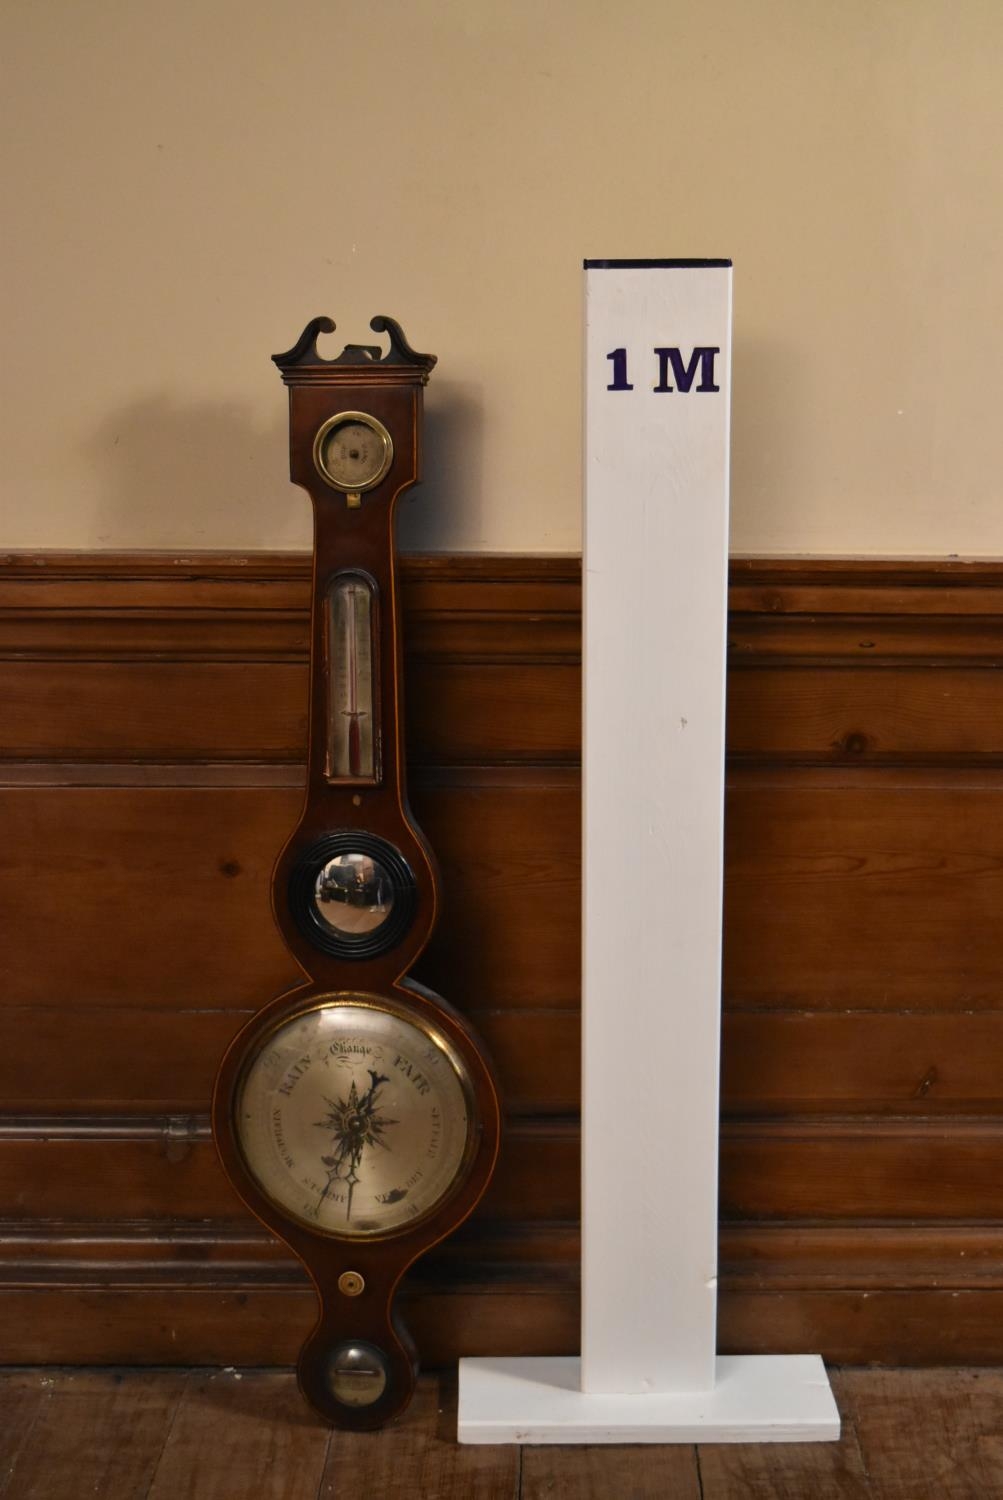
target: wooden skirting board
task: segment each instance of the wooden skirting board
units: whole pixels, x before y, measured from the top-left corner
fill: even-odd
[[[205,1112],[220,1051],[251,1011],[297,978],[269,917],[267,877],[302,796],[309,582],[305,555],[47,554],[0,558],[0,911],[4,934],[0,1029],[0,1316],[6,1362],[289,1363],[312,1322],[314,1297],[296,1264],[243,1214],[216,1165]],[[721,1349],[734,1352],[818,1350],[839,1361],[996,1363],[1003,1358],[1003,688],[1003,563],[738,559],[731,576],[721,1218]],[[510,1121],[500,1173],[476,1219],[411,1277],[408,1319],[431,1360],[467,1353],[567,1353],[577,1348],[580,566],[575,558],[470,556],[408,557],[403,567],[413,805],[443,865],[445,912],[419,974],[475,1019],[498,1064]],[[686,1142],[639,1142],[656,1181],[660,1159]]]

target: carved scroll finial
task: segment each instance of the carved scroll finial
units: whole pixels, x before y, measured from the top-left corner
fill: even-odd
[[[289,350],[273,355],[272,360],[281,369],[302,364],[323,363],[316,348],[317,338],[322,333],[333,333],[336,329],[336,323],[327,316],[317,316],[308,323],[297,341]]]
[[[371,329],[376,332],[387,332],[390,342],[390,349],[384,357],[386,361],[416,365],[430,370],[437,361],[436,356],[415,351],[410,345],[399,323],[394,319],[385,315],[377,315],[370,322]]]
[[[436,362],[436,356],[417,352],[411,347],[399,323],[389,316],[377,315],[369,323],[374,332],[388,334],[390,346],[385,352],[377,345],[347,344],[340,355],[333,359],[324,359],[317,351],[317,340],[320,334],[335,332],[336,324],[327,316],[316,317],[309,322],[297,342],[288,350],[271,357],[283,373],[311,368],[319,372],[338,366],[373,365],[410,367],[421,372],[425,378]]]

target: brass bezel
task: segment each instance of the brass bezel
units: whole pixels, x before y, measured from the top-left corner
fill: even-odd
[[[325,483],[340,493],[349,494],[361,494],[375,487],[384,479],[393,461],[394,451],[393,441],[390,433],[383,423],[370,414],[360,411],[348,410],[337,413],[326,420],[317,431],[313,445],[313,460],[315,468]],[[325,439],[334,429],[349,422],[358,422],[369,428],[383,442],[384,452],[382,464],[373,478],[362,484],[347,485],[335,479],[324,465],[322,452]]]
[[[403,1002],[362,991],[344,991],[324,994],[284,1014],[256,1039],[241,1061],[231,1095],[231,1114],[233,1138],[242,1164],[257,1193],[283,1217],[322,1238],[351,1245],[386,1241],[406,1235],[435,1215],[453,1197],[468,1175],[476,1155],[480,1130],[472,1081],[462,1057],[439,1029]],[[240,1107],[247,1076],[255,1061],[268,1047],[278,1031],[310,1014],[334,1006],[381,1011],[412,1025],[445,1055],[460,1085],[467,1109],[467,1136],[462,1157],[452,1180],[443,1193],[419,1215],[391,1229],[346,1233],[328,1229],[298,1214],[268,1192],[249,1160],[241,1127]]]

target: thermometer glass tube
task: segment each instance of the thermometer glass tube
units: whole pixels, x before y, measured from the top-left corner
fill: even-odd
[[[374,584],[360,574],[348,573],[335,578],[328,595],[328,620],[329,698],[327,775],[332,780],[370,782],[379,781],[377,705],[375,686],[374,621]]]

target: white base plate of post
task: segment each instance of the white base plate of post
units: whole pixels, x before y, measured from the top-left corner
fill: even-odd
[[[836,1441],[840,1435],[840,1419],[822,1359],[817,1355],[724,1356],[717,1357],[715,1387],[703,1392],[628,1394],[592,1394],[580,1390],[580,1360],[575,1357],[479,1357],[460,1360],[458,1441],[469,1444],[738,1443]]]

